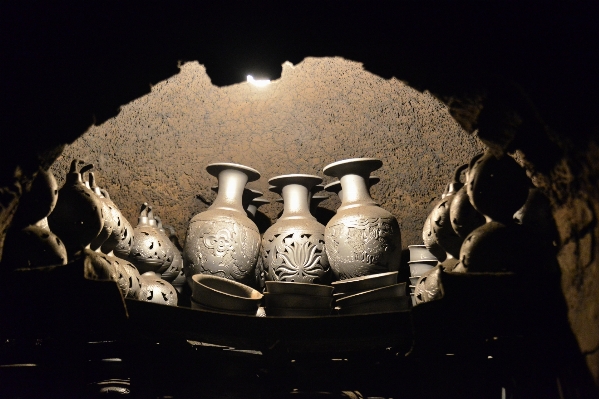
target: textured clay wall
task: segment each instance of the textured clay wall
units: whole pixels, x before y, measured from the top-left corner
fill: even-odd
[[[322,168],[330,162],[353,157],[378,157],[385,165],[375,173],[382,181],[372,188],[373,197],[398,218],[402,230],[403,246],[421,242],[421,231],[431,203],[440,196],[454,169],[482,150],[482,144],[460,128],[448,113],[446,106],[427,93],[421,93],[394,79],[386,80],[364,70],[361,64],[338,58],[307,58],[298,65],[284,64],[281,78],[262,88],[243,83],[221,88],[212,85],[204,67],[194,61],[181,66],[180,73],[154,86],[151,93],[123,106],[118,115],[99,126],[94,126],[68,147],[52,168],[61,186],[70,160],[75,157],[94,163],[98,184],[105,189],[135,227],[140,204],[148,200],[166,223],[173,225],[183,241],[189,218],[207,208],[214,195],[209,187],[218,182],[204,170],[206,165],[213,162],[231,162],[244,164],[260,170],[262,178],[248,186],[263,191],[266,197],[274,200],[278,195],[267,191],[268,179],[276,175],[294,173],[322,174]],[[273,223],[283,206],[273,203],[259,208]],[[335,196],[320,205],[333,211],[340,204]],[[325,176],[325,183],[333,180]]]

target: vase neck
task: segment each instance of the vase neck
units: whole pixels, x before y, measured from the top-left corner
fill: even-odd
[[[314,219],[310,212],[308,199],[309,195],[309,191],[307,187],[299,184],[288,184],[283,187],[282,192],[284,208],[283,213],[279,219],[304,218]]]
[[[218,185],[219,187],[217,196],[213,204],[208,209],[212,209],[216,208],[239,212],[245,214],[242,203],[243,192],[248,179],[247,175],[240,171],[232,169],[224,169],[218,175]]]
[[[357,174],[345,174],[340,179],[343,193],[341,197],[343,207],[354,205],[377,205],[370,195],[367,182],[369,176],[365,176]]]

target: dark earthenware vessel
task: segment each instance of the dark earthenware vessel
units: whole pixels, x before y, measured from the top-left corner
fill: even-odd
[[[323,169],[326,175],[339,178],[342,188],[342,202],[335,216],[331,218],[325,229],[326,250],[330,264],[336,279],[344,279],[399,270],[401,251],[401,234],[397,219],[389,212],[379,207],[369,194],[369,176],[372,171],[379,169],[383,164],[380,160],[372,158],[357,158],[340,161],[328,165]]]
[[[282,216],[264,234],[262,241],[262,259],[267,281],[282,281],[317,284],[330,284],[332,274],[325,250],[324,235],[325,226],[321,224],[309,213],[309,193],[313,186],[322,182],[322,178],[312,175],[292,174],[275,177],[269,180],[270,184],[281,188],[284,200],[284,210]]]
[[[197,214],[190,221],[183,253],[185,274],[189,285],[193,285],[192,276],[199,273],[219,276],[251,286],[255,285],[256,275],[255,268],[259,256],[260,242],[260,234],[255,223],[249,219],[243,206],[242,199],[245,183],[259,179],[260,175],[255,169],[241,165],[229,163],[215,163],[207,166],[208,173],[218,177],[219,191],[213,204],[204,212]]]
[[[102,230],[103,224],[102,205],[95,194],[83,184],[82,173],[92,168],[94,165],[85,165],[78,171],[77,169],[84,161],[73,160],[64,184],[58,193],[58,199],[55,208],[48,217],[48,221],[50,228],[57,236],[61,238],[69,254],[76,252],[88,245],[99,235]]]

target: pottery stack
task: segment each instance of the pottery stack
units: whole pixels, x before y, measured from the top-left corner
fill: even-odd
[[[415,295],[415,287],[422,275],[431,270],[439,263],[437,258],[427,249],[426,245],[409,245],[408,247],[410,255],[410,259],[408,263],[410,270],[410,293],[412,300],[412,305],[419,303]]]
[[[326,316],[330,315],[332,311],[333,295],[333,286],[327,285],[281,281],[266,281],[266,285],[267,291],[264,295],[265,299],[265,310],[267,316]]]
[[[405,288],[406,284],[397,282],[399,272],[395,271],[357,277],[338,281],[332,283],[334,288],[335,310],[341,315],[378,313],[408,310],[410,306],[409,299],[406,295]]]

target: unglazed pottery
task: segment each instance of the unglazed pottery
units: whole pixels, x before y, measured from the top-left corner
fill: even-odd
[[[340,179],[343,193],[342,204],[326,226],[325,231],[326,249],[330,264],[336,278],[341,280],[361,276],[399,270],[401,251],[401,234],[397,219],[389,212],[381,208],[370,196],[367,183],[371,172],[380,168],[383,164],[380,160],[372,158],[358,158],[340,161],[330,164],[324,168],[324,174]]]
[[[173,286],[168,282],[162,279],[154,272],[148,272],[141,275],[141,289],[138,300],[171,306],[177,306],[177,292]]]
[[[324,186],[323,188],[325,191],[335,193],[339,197],[340,201],[343,201],[343,193],[341,185],[341,182],[338,180],[330,183]],[[368,189],[369,191],[371,187],[380,182],[380,178],[377,176],[369,176],[368,181]]]
[[[314,296],[298,294],[277,294],[266,292],[264,295],[266,311],[270,308],[300,308],[307,309],[326,308],[331,309],[333,300],[333,296]]]
[[[332,275],[325,249],[324,228],[309,212],[309,192],[313,185],[320,183],[322,179],[318,176],[299,174],[277,176],[269,180],[270,185],[281,187],[284,200],[284,210],[282,216],[264,234],[262,241],[262,259],[267,281],[285,281],[318,284],[326,284],[330,283]]]
[[[332,284],[334,288],[334,293],[355,293],[374,289],[395,284],[397,284],[398,272],[388,272],[352,278],[334,282]]]
[[[122,216],[120,211],[109,198],[105,197],[101,189],[96,185],[96,181],[94,173],[90,171],[88,180],[90,188],[97,197],[102,205],[103,227],[101,233],[91,242],[90,247],[93,251],[101,247],[103,253],[108,253],[114,249],[120,241],[120,238],[123,233],[124,225],[122,222]]]
[[[141,274],[148,272],[157,272],[167,261],[168,254],[167,253],[168,247],[165,241],[166,239],[170,245],[170,240],[162,235],[156,228],[155,220],[151,212],[151,208],[146,202],[141,207],[140,214],[138,218],[138,224],[134,230],[133,241],[128,259],[135,265]],[[173,262],[171,257],[167,262]]]
[[[161,275],[170,269],[169,277],[171,274],[173,280],[179,272],[171,269],[171,266],[175,259],[178,250],[171,241],[166,234],[166,230],[162,227],[162,223],[161,219],[153,214],[153,210],[149,208],[148,214],[149,224],[157,230],[157,235],[160,237],[159,244],[160,245],[164,246],[166,254],[165,262],[163,264],[156,272],[156,273]],[[175,267],[182,267],[182,263],[178,265],[175,265]]]
[[[283,281],[267,281],[266,283],[267,291],[274,294],[294,294],[314,296],[331,296],[333,293],[334,287],[327,285],[304,283],[294,283]]]
[[[440,261],[444,260],[447,256],[447,254],[443,248],[439,244],[436,236],[433,232],[430,219],[432,214],[429,214],[426,219],[424,223],[422,234],[423,242],[427,249]]]
[[[421,244],[417,245],[408,245],[409,254],[410,258],[410,261],[418,261],[422,260],[433,261],[437,261],[437,259],[428,249],[425,245]]]
[[[255,269],[259,254],[260,246],[260,235],[256,224],[248,218],[242,203],[242,196],[246,182],[258,180],[261,175],[255,169],[241,165],[229,163],[215,163],[207,166],[208,173],[218,177],[219,192],[213,204],[205,211],[194,216],[189,223],[186,241],[183,252],[185,273],[189,284],[193,286],[192,276],[199,273],[218,276],[245,284],[254,286],[256,278]]]
[[[66,249],[59,237],[54,234],[48,229],[34,224],[18,230],[10,229],[5,240],[2,261],[2,270],[11,269],[37,267],[66,264],[68,259]]]
[[[406,295],[406,283],[398,283],[382,287],[364,291],[337,299],[335,305],[338,307],[353,306],[358,304],[372,301],[404,296]]]
[[[476,159],[468,174],[467,193],[474,208],[486,217],[487,221],[492,220],[507,224],[513,221],[513,215],[526,203],[531,182],[524,169],[512,158],[506,155],[498,159],[488,150],[480,158]]]
[[[73,160],[64,184],[58,193],[58,199],[55,207],[48,217],[48,221],[50,228],[63,242],[69,254],[73,254],[86,246],[99,235],[103,227],[102,206],[96,195],[83,184],[82,174],[93,167],[93,165],[86,165],[77,170],[85,162],[78,160]]]
[[[439,277],[442,270],[441,266],[439,265],[423,274],[416,285],[414,292],[417,304],[424,302],[428,302],[442,298],[442,292],[440,288],[440,281]]]
[[[466,185],[464,185],[453,196],[449,213],[449,218],[452,228],[459,237],[464,238],[474,230],[485,223],[485,217],[472,206],[467,191]],[[481,153],[472,158],[470,165],[466,172],[466,184],[468,182],[470,170],[472,166],[483,154]]]
[[[239,312],[246,312],[249,314],[256,314],[258,308],[262,300],[263,296],[260,292],[244,284],[228,279],[213,275],[197,274],[192,277],[192,299],[201,305],[207,306],[216,309]]]
[[[57,202],[58,196],[58,188],[56,180],[53,174],[50,170],[46,170],[40,169],[32,183],[29,191],[25,191],[21,197],[18,207],[11,224],[16,229],[36,224],[41,220],[47,217],[53,210]]]

